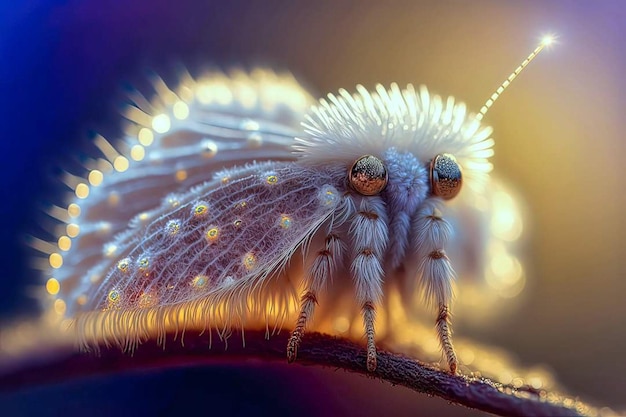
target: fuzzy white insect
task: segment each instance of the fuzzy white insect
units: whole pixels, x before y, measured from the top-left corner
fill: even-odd
[[[273,315],[279,319],[287,314],[293,294],[291,280],[299,269],[294,254],[301,248],[304,260],[299,316],[287,346],[288,361],[293,361],[316,305],[331,281],[351,279],[356,290],[356,303],[362,314],[367,340],[367,369],[376,369],[375,325],[376,310],[382,303],[384,282],[395,282],[409,289],[417,282],[427,302],[437,308],[436,332],[452,373],[458,368],[449,321],[454,271],[446,252],[453,230],[440,212],[443,202],[456,196],[465,182],[477,194],[484,190],[492,166],[487,159],[492,156],[491,128],[481,126],[481,118],[510,82],[550,41],[544,40],[489,99],[478,115],[468,114],[464,104],[430,94],[425,87],[377,87],[373,93],[358,85],[355,93],[330,94],[307,113],[312,98],[291,79],[259,70],[248,75],[237,71],[229,77],[217,74],[196,81],[187,75],[176,93],[158,79],[154,84],[162,103],[149,102],[137,94],[132,98],[137,105],[126,114],[135,124],[121,154],[102,137],[95,139],[105,158],[92,161],[87,182],[68,174],[66,180],[76,192],[66,211],[56,210],[67,224],[59,234],[58,251],[48,251],[52,276],[45,283],[56,313],[70,319],[84,348],[100,340],[130,349],[154,333],[161,340],[169,329],[219,327],[220,337],[227,337],[233,326],[243,326],[247,316]]]

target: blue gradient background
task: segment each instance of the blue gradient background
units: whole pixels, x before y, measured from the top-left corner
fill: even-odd
[[[28,268],[30,253],[21,243],[26,232],[41,236],[49,220],[39,212],[51,202],[61,204],[62,189],[56,179],[62,166],[77,171],[82,157],[91,152],[87,139],[91,130],[113,139],[119,134],[119,110],[129,84],[146,90],[145,71],[154,70],[174,85],[177,65],[184,64],[195,74],[210,63],[221,67],[265,65],[290,71],[320,92],[378,82],[423,83],[443,94],[455,94],[476,110],[492,90],[532,48],[540,34],[551,29],[561,35],[561,44],[545,55],[515,83],[486,118],[496,128],[496,171],[518,187],[529,209],[530,238],[527,269],[529,278],[524,307],[495,327],[457,328],[457,333],[516,352],[524,364],[546,363],[572,392],[597,404],[626,409],[623,393],[626,380],[626,305],[623,301],[626,239],[623,158],[626,154],[624,134],[626,14],[620,1],[482,2],[470,5],[463,2],[400,2],[382,6],[375,2],[323,2],[303,6],[287,2],[135,1],[108,3],[92,1],[13,1],[0,4],[0,218],[3,222],[0,258],[2,295],[0,314],[6,320],[33,311],[37,304],[27,294],[40,278]],[[223,410],[240,416],[259,413],[311,415],[358,411],[360,415],[377,415],[388,409],[413,415],[437,413],[466,416],[469,411],[359,377],[315,369],[248,364],[242,367],[179,370],[42,388],[0,398],[0,408],[12,415],[112,415],[193,413]]]

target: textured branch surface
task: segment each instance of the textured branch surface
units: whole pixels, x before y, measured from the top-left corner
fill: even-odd
[[[366,353],[364,348],[348,340],[317,333],[309,333],[299,350],[296,363],[338,368],[378,378],[396,385],[401,385],[418,392],[441,397],[451,402],[498,415],[521,416],[557,415],[564,416],[596,415],[597,410],[578,401],[528,388],[516,388],[481,378],[453,375],[404,356],[382,351],[378,353],[378,368],[373,374],[365,369]],[[245,348],[239,336],[232,335],[225,350],[220,343],[214,343],[213,349],[208,349],[208,337],[186,333],[183,344],[169,338],[165,349],[150,340],[138,347],[132,355],[115,348],[102,347],[98,355],[82,353],[66,353],[57,355],[55,360],[47,363],[34,363],[8,374],[0,375],[0,390],[7,391],[45,383],[54,383],[88,376],[109,374],[141,369],[208,365],[226,359],[258,358],[268,361],[286,361],[285,347],[287,343],[288,332],[284,331],[266,340],[264,331],[245,331]]]

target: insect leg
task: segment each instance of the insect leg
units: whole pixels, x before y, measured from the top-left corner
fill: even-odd
[[[388,242],[388,233],[386,213],[384,205],[379,197],[369,197],[362,200],[358,211],[355,215],[349,230],[354,256],[351,266],[351,272],[356,286],[357,300],[361,307],[367,340],[367,369],[371,372],[375,371],[377,364],[374,321],[376,313],[375,306],[379,304],[382,298],[382,291],[383,273],[382,258]]]
[[[450,318],[449,307],[448,305],[441,303],[439,306],[439,313],[436,322],[436,327],[439,340],[443,351],[446,357],[451,373],[456,373],[457,365],[458,364],[455,350],[452,341],[452,335]]]
[[[307,323],[312,319],[317,301],[317,296],[325,287],[327,283],[332,277],[343,257],[344,247],[340,239],[336,234],[331,233],[326,237],[324,249],[320,250],[311,267],[305,281],[305,290],[301,298],[301,304],[300,313],[297,320],[296,326],[289,339],[287,347],[287,354],[288,362],[293,362],[296,358],[298,349],[305,331]]]
[[[457,359],[452,340],[452,336],[449,305],[452,298],[452,282],[456,276],[450,261],[445,252],[445,247],[452,232],[450,224],[442,218],[440,213],[436,206],[438,202],[430,200],[424,203],[420,209],[413,225],[416,237],[416,243],[421,260],[419,273],[421,285],[425,292],[425,296],[428,303],[438,305],[438,314],[436,322],[436,329],[442,350],[446,357],[451,372],[455,374],[457,366]]]

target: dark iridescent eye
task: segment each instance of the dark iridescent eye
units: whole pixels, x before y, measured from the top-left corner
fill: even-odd
[[[430,163],[430,181],[432,193],[437,196],[447,200],[456,196],[460,191],[462,184],[462,176],[461,169],[454,156],[450,154],[443,153],[436,156]]]
[[[349,178],[349,182],[354,190],[363,195],[369,196],[378,194],[386,187],[388,179],[387,169],[382,161],[376,157],[371,155],[365,155],[356,160],[350,171]]]

